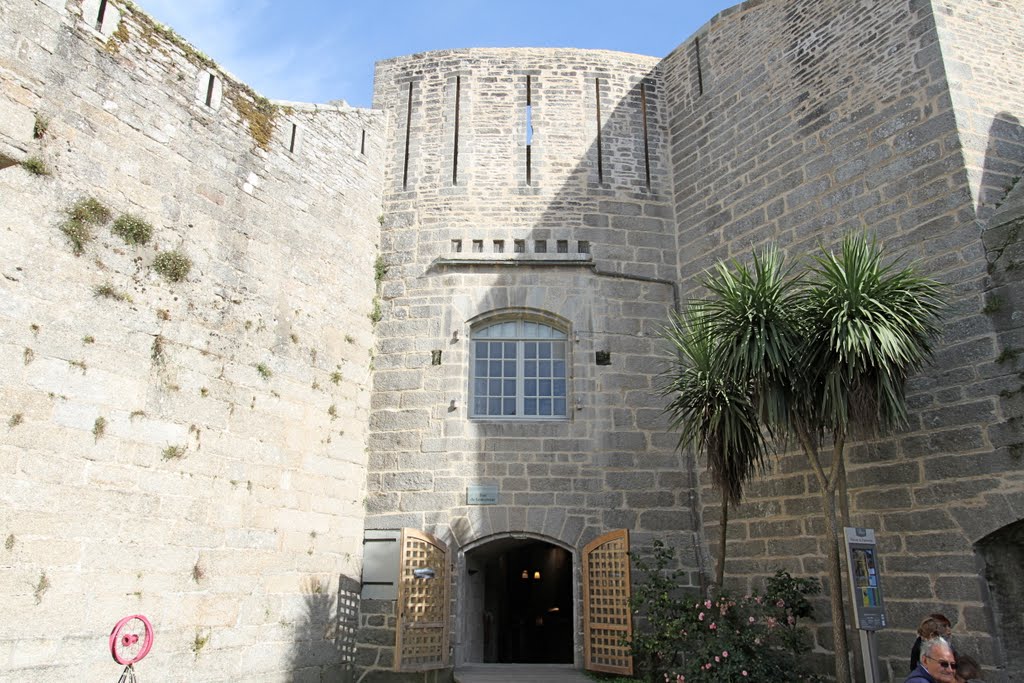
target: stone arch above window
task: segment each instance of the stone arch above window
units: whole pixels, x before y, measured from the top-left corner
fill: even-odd
[[[566,419],[569,414],[570,350],[568,325],[555,316],[541,312],[519,311],[506,311],[492,314],[476,321],[471,328],[470,375],[470,418],[482,419],[521,420],[550,420]]]

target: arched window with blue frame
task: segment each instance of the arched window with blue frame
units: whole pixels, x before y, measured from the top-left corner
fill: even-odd
[[[470,417],[476,418],[544,420],[549,419],[563,419],[567,416],[568,336],[565,331],[546,323],[526,318],[516,318],[484,323],[472,329]]]

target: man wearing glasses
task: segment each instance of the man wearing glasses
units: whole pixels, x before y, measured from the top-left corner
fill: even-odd
[[[906,679],[904,683],[954,683],[956,670],[956,659],[949,642],[943,638],[938,637],[924,641],[921,646],[920,660],[917,666]]]

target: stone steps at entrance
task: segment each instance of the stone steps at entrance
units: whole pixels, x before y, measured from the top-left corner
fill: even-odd
[[[468,664],[455,669],[454,677],[455,683],[592,683],[594,682],[581,671],[576,669],[570,664]]]

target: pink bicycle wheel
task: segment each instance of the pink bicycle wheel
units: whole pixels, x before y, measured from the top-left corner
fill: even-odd
[[[129,665],[139,661],[147,655],[153,644],[154,637],[152,625],[144,615],[133,615],[124,618],[117,622],[110,635],[110,648],[112,656],[117,663],[124,665]]]

